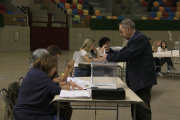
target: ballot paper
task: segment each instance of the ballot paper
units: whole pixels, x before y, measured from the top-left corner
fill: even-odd
[[[91,88],[90,83],[90,81],[86,81],[79,79],[81,78],[76,78],[68,77],[67,81],[70,81],[71,80],[75,83],[80,86],[84,89],[88,89]],[[75,89],[79,89],[77,88],[75,87]]]
[[[79,90],[71,91],[61,90],[59,97],[60,98],[90,98],[90,92],[86,90],[80,91]]]

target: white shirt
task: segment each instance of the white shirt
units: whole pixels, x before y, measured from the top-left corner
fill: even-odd
[[[84,50],[80,50],[79,53],[80,54],[77,54],[74,65],[74,67],[78,67],[79,63],[83,62],[87,62],[84,58],[84,57],[86,54],[89,58],[92,57],[91,55]]]
[[[96,48],[100,56],[103,56],[104,55],[100,49],[99,47],[97,48]]]
[[[160,47],[159,46],[157,52],[165,52],[169,50],[167,48],[163,49]]]

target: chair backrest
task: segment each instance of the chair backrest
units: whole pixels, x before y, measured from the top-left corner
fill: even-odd
[[[0,92],[1,95],[6,105],[8,113],[7,112],[8,116],[6,116],[10,119],[8,120],[14,120],[13,109],[14,106],[13,105],[8,92],[6,89],[2,89]],[[6,112],[6,111],[5,110],[5,112]]]
[[[17,97],[18,99],[18,95],[20,88],[20,86],[18,82],[15,82],[11,83],[8,87],[8,91],[10,99],[13,105],[13,107],[16,103]]]

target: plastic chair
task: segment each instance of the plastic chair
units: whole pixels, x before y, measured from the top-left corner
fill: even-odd
[[[173,7],[177,7],[177,2],[171,2],[171,6]]]
[[[72,3],[72,0],[67,0],[67,3]]]
[[[88,4],[82,4],[82,9],[88,9]]]
[[[154,2],[154,7],[158,7],[159,6],[159,2]]]
[[[160,20],[160,17],[156,17],[153,19],[157,20]]]
[[[139,0],[139,2],[143,2],[145,0]]]
[[[168,15],[169,17],[168,12],[163,12],[163,17],[168,17]]]
[[[82,9],[82,4],[77,4],[77,9]]]
[[[88,5],[88,9],[92,9],[93,11],[93,5],[89,4]]]
[[[157,17],[162,17],[162,12],[157,12]]]
[[[163,2],[161,2],[160,1],[159,6],[165,7],[165,3]]]
[[[75,15],[75,18],[80,18],[80,15]]]
[[[147,20],[147,17],[142,17],[142,20]]]
[[[152,12],[152,7],[147,7],[147,12]]]
[[[89,3],[89,0],[84,0],[84,3],[87,4]]]
[[[159,12],[164,12],[164,7],[159,7]]]
[[[94,15],[94,10],[90,9],[89,10],[89,15]]]
[[[151,12],[151,17],[156,17],[156,12]]]
[[[91,18],[91,16],[90,15],[86,15],[86,18]]]
[[[157,0],[157,2],[162,2],[162,0]]]
[[[171,8],[169,7],[165,7],[165,12],[170,12],[171,10]]]
[[[89,11],[87,10],[83,10],[83,14],[86,15],[90,14],[89,13]]]
[[[86,18],[86,15],[80,15],[80,18]]]
[[[11,11],[7,11],[7,14],[13,14],[13,12]]]
[[[166,2],[165,5],[167,7],[171,7],[171,6],[170,2]]]
[[[66,3],[66,0],[61,0],[61,3]]]
[[[180,12],[175,12],[175,17],[180,17]]]
[[[78,15],[83,15],[83,10],[82,9],[78,9]]]
[[[180,12],[180,7],[177,7],[177,12]]]
[[[14,106],[10,98],[8,91],[6,89],[2,89],[0,92],[1,95],[6,105],[5,113],[6,117],[7,118],[11,120],[15,120],[14,117],[13,110],[13,106]]]
[[[77,4],[78,0],[73,0],[73,3],[76,4]]]
[[[98,18],[95,16],[91,16],[91,18]]]
[[[168,0],[168,2],[172,2],[174,0]]]
[[[147,2],[143,1],[142,4],[143,7],[147,7]]]
[[[120,16],[119,15],[118,19],[124,19],[124,17]]]
[[[172,18],[175,20],[179,20],[179,18],[177,17]]]
[[[155,18],[151,17],[148,17],[148,20],[153,20]]]
[[[175,13],[173,12],[169,12],[169,17],[173,17],[171,18],[175,17]]]
[[[177,7],[180,7],[180,2],[177,2]]]
[[[83,4],[83,0],[78,0],[79,5],[80,4]]]
[[[112,16],[107,16],[107,19],[112,19]]]
[[[171,12],[176,12],[176,7],[171,7]]]
[[[59,3],[60,6],[58,7],[63,8],[65,7],[65,3]]]
[[[77,9],[76,4],[71,4],[71,9],[76,9],[76,7]]]
[[[70,8],[70,3],[65,3],[65,8],[68,9]]]
[[[168,17],[167,20],[172,20],[172,18],[170,17]]]
[[[97,16],[98,19],[101,19],[103,17],[101,16]]]
[[[95,15],[98,16],[100,15],[100,11],[99,10],[95,10]]]
[[[112,19],[117,19],[117,16],[112,16]]]
[[[167,0],[162,0],[162,2],[167,2]]]
[[[153,11],[152,9],[153,12],[158,12],[159,11],[159,7],[153,7]]]
[[[72,9],[67,9],[67,14],[72,14]]]

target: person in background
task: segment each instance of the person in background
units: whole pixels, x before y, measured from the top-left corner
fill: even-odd
[[[168,69],[167,72],[169,74],[171,69],[175,70],[179,70],[176,68],[175,68],[172,62],[170,57],[164,57],[160,58],[157,58],[156,61],[156,66],[162,66],[166,61]],[[157,52],[167,52],[168,51],[167,46],[167,45],[166,41],[162,41],[160,47],[159,46]],[[162,72],[161,71],[161,67],[156,67],[156,73],[160,75],[158,76],[163,76]]]
[[[106,48],[107,50],[109,47],[110,39],[107,37],[102,37],[99,41],[99,48],[98,46],[97,50],[101,57],[102,57],[104,53],[104,49]]]
[[[64,85],[68,85],[72,86],[72,88],[76,87],[80,90],[82,90],[82,88],[76,84],[71,81],[66,82],[54,83],[51,78],[56,70],[58,63],[57,59],[49,54],[45,54],[38,59],[33,63],[33,66],[26,75],[21,85],[16,104],[14,107],[14,115],[16,120],[57,120],[57,111],[54,109],[53,104],[49,104],[53,99],[55,95],[59,95],[62,89],[60,86]],[[61,111],[59,120],[66,120],[66,118],[65,114]]]
[[[91,38],[90,38],[93,42],[94,47],[93,48],[90,53],[93,58],[100,58],[100,57],[99,53],[95,47],[95,40]]]
[[[73,69],[75,61],[74,60],[70,60],[72,61],[68,62],[68,64],[64,72],[64,75],[60,76],[58,74],[58,68],[57,71],[54,73],[53,77],[53,81],[56,82],[65,82],[67,80],[69,73],[71,70],[72,69]],[[59,56],[60,58],[61,52],[60,48],[54,45],[52,45],[46,48],[46,49],[49,53],[50,55],[55,56],[58,60]]]
[[[34,63],[37,59],[43,55],[48,54],[50,53],[45,49],[41,48],[36,50],[35,50],[32,55],[32,63]],[[31,67],[32,67],[32,66],[31,65]]]
[[[84,68],[78,67],[79,63],[83,62],[87,62],[89,63],[94,60],[97,61],[98,59],[92,57],[90,53],[90,52],[94,47],[94,45],[92,39],[86,39],[83,44],[79,51],[79,56],[77,56],[78,60],[75,61],[74,66],[75,70],[74,68],[74,76],[77,77],[83,77],[84,75],[86,76],[90,76],[91,74],[91,70],[90,66],[89,68]]]

